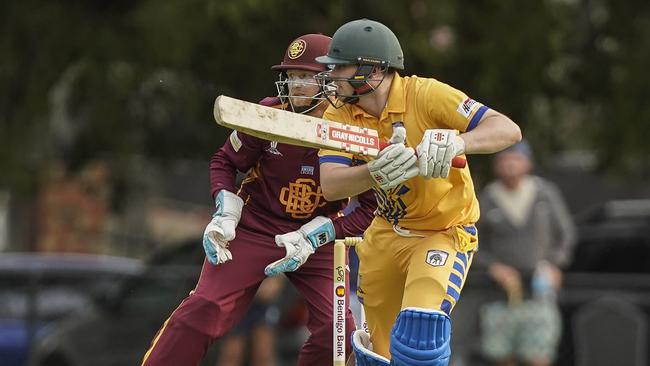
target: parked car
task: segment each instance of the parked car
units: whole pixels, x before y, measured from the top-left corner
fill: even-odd
[[[81,311],[92,303],[92,298],[109,292],[126,277],[140,274],[144,267],[139,260],[106,256],[69,254],[7,253],[3,253],[0,257],[0,362],[3,366],[21,366],[25,364],[33,342],[46,335],[50,326],[67,315]]]
[[[205,255],[202,246],[193,241],[165,249],[155,254],[147,264],[147,268],[141,275],[124,281],[118,290],[110,295],[97,298],[94,303],[59,323],[35,344],[29,366],[103,366],[138,365],[157,331],[169,315],[194,287],[198,278]],[[295,359],[301,342],[305,339],[301,328],[298,332],[289,332],[278,340],[279,354],[280,359]],[[296,293],[288,289],[283,295],[285,307],[298,308],[294,313],[300,313],[300,306],[295,303]],[[219,344],[217,343],[209,351],[203,363],[205,365],[215,365]],[[286,319],[283,323],[291,322],[291,319]]]
[[[47,335],[40,337],[34,346],[29,365],[85,366],[96,365],[135,365],[140,364],[141,359],[157,329],[168,315],[189,292],[193,287],[200,272],[203,254],[201,247],[193,242],[193,246],[185,245],[156,253],[147,264],[146,269],[137,276],[124,281],[114,291],[96,296],[92,302],[52,328]],[[199,250],[192,250],[195,246]]]
[[[639,199],[635,200],[615,200],[606,202],[587,210],[576,217],[578,228],[578,242],[574,255],[574,259],[568,270],[572,272],[641,273],[650,273],[650,199]]]

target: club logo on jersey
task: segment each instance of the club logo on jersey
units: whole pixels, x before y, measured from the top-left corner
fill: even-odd
[[[312,166],[303,165],[302,167],[301,165],[301,174],[309,175],[313,175],[314,173],[314,167]]]
[[[438,250],[429,250],[427,253],[426,260],[424,261],[430,265],[435,267],[440,266],[444,266],[446,262],[448,257],[448,253],[444,251]]]
[[[279,200],[285,207],[285,212],[291,215],[291,218],[302,219],[311,217],[314,211],[318,208],[322,207],[327,204],[323,197],[321,188],[313,179],[307,178],[298,178],[295,182],[289,183],[289,187],[283,187],[280,191]]]
[[[282,156],[282,154],[277,148],[278,142],[276,141],[271,141],[269,145],[270,146],[266,148],[265,151],[274,155]]]
[[[305,52],[307,45],[305,41],[301,39],[297,39],[290,45],[287,52],[288,52],[288,57],[293,60],[298,58]]]
[[[464,118],[469,119],[470,116],[474,110],[479,108],[481,104],[472,99],[468,97],[460,103],[457,109],[457,112],[461,114]]]

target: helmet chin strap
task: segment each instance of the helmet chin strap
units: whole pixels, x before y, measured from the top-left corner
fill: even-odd
[[[372,86],[367,83],[367,81],[364,81],[362,86],[354,88],[353,95],[348,97],[346,97],[343,99],[345,103],[350,104],[355,104],[359,102],[360,95],[361,96],[367,94],[375,90]],[[350,81],[351,85],[354,82],[355,84],[360,82],[359,81]]]
[[[355,104],[359,102],[359,97],[368,94],[376,90],[376,88],[372,87],[368,82],[368,78],[372,73],[375,69],[376,65],[363,64],[358,67],[356,72],[352,77],[348,79],[348,83],[353,87],[353,95],[344,97],[342,102],[349,104]]]
[[[348,95],[340,94],[335,88],[335,94],[338,102],[330,98],[330,95],[326,95],[326,98],[331,105],[335,108],[340,108],[347,104],[357,104],[359,101],[361,96],[374,92],[378,88],[372,86],[368,81],[370,76],[376,68],[379,68],[380,72],[383,72],[383,77],[379,82],[378,87],[384,80],[388,69],[388,65],[382,62],[380,65],[370,64],[360,64],[357,68],[355,74],[348,78],[332,78],[329,76],[329,72],[324,72],[318,75],[317,74],[317,79],[324,80],[344,82],[348,82],[352,88],[352,94]]]

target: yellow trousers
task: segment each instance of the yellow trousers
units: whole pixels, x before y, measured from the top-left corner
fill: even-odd
[[[478,243],[476,229],[472,224],[455,226],[443,231],[410,231],[410,237],[398,234],[391,224],[378,216],[364,234],[364,240],[356,248],[360,261],[358,285],[357,293],[365,311],[367,324],[371,337],[374,352],[390,359],[389,346],[392,327],[400,311],[408,307],[413,307],[438,310],[449,314],[457,302],[472,260],[472,255]]]

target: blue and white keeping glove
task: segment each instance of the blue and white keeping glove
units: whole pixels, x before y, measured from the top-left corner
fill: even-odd
[[[298,230],[281,235],[276,235],[275,240],[277,245],[286,249],[286,253],[285,257],[270,264],[265,269],[266,276],[273,276],[283,272],[291,272],[297,270],[301,265],[305,263],[310,255],[314,253],[317,248],[335,239],[335,230],[331,219],[321,216],[317,216]]]
[[[226,190],[220,190],[215,200],[216,210],[211,221],[207,226],[204,232],[203,239],[203,245],[207,259],[211,264],[216,265],[220,264],[232,259],[232,255],[228,248],[228,243],[235,238],[235,230],[240,219],[241,213],[244,203],[242,199],[236,195]]]
[[[430,129],[425,130],[422,141],[417,147],[419,175],[426,179],[433,178],[447,178],[449,174],[453,158],[465,152],[465,141],[457,134],[456,130],[444,129]]]

